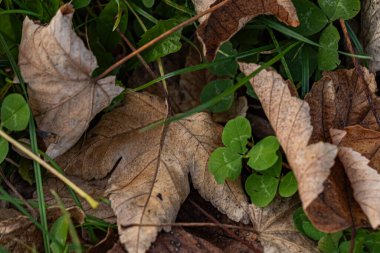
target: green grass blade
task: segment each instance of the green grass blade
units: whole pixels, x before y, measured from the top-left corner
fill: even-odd
[[[265,51],[271,50],[275,47],[272,45],[269,45],[261,47],[251,50],[235,55],[220,59],[221,60],[216,60],[210,63],[204,63],[184,68],[181,69],[176,71],[171,72],[163,76],[161,76],[151,81],[133,89],[129,89],[129,92],[135,92],[143,90],[153,85],[169,78],[184,74],[201,70],[206,69],[218,63],[231,60],[233,58],[240,59]]]
[[[155,127],[174,122],[185,118],[190,116],[194,114],[205,110],[211,106],[216,104],[222,100],[227,96],[232,94],[241,87],[252,78],[260,72],[260,71],[269,67],[278,61],[287,53],[296,46],[300,44],[300,42],[296,42],[291,45],[267,62],[263,64],[255,71],[249,75],[243,78],[239,81],[232,87],[228,88],[223,92],[217,96],[207,102],[200,105],[186,112],[178,114],[164,121],[159,121],[152,124],[146,127],[141,129],[140,131],[146,131]]]
[[[1,10],[0,13],[0,15],[9,14],[20,14],[32,16],[39,18],[41,17],[40,15],[34,12],[27,10]]]
[[[45,232],[48,231],[48,226],[46,212],[45,199],[43,189],[42,175],[40,166],[35,160],[33,163],[34,167],[36,186],[37,190],[38,204],[39,207],[41,224],[43,229],[42,232],[44,245],[44,249],[46,253],[50,253],[49,240],[49,234]],[[25,84],[20,71],[10,51],[4,38],[0,32],[0,44],[7,56],[12,68],[16,75],[19,81],[25,96],[28,102],[28,97]],[[29,131],[32,151],[36,154],[38,154],[38,149],[35,124],[33,116],[32,114],[29,123]]]

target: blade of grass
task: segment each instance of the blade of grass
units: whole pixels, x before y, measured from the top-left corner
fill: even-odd
[[[181,69],[176,71],[171,72],[165,75],[151,81],[133,89],[129,89],[128,92],[135,92],[143,90],[151,86],[152,85],[162,81],[163,80],[180,75],[191,72],[194,72],[200,70],[206,69],[214,65],[222,62],[231,60],[232,58],[241,59],[261,52],[270,50],[274,49],[274,45],[268,45],[261,47],[231,56],[230,56],[216,60],[210,63],[204,63],[184,68]]]
[[[280,53],[271,59],[260,66],[257,70],[253,72],[249,75],[241,79],[233,86],[228,88],[223,92],[210,100],[186,112],[178,114],[166,120],[160,120],[139,130],[143,132],[162,125],[171,123],[185,118],[190,116],[194,114],[205,110],[211,106],[216,104],[222,100],[227,96],[232,94],[241,87],[252,78],[256,75],[262,70],[267,68],[271,66],[278,61],[287,53],[296,46],[300,44],[300,42],[296,42],[289,46]]]
[[[44,249],[46,253],[50,253],[49,240],[49,234],[43,231],[48,231],[48,226],[46,214],[45,200],[44,195],[42,177],[40,165],[34,160],[33,162],[37,193],[38,203],[40,215],[41,224],[43,229],[42,231],[44,245]],[[25,85],[18,67],[11,53],[3,36],[0,33],[0,44],[3,48],[4,52],[5,52],[12,67],[21,84],[24,95],[28,102],[28,97]],[[29,122],[29,131],[32,151],[35,153],[38,151],[37,145],[37,141],[35,129],[34,120],[32,116]],[[2,134],[8,138],[10,143],[14,142],[17,143],[13,138],[8,135],[2,130],[0,130],[0,134]],[[28,150],[31,153],[36,157],[40,159],[40,158]],[[24,147],[20,144],[24,149]]]
[[[283,56],[281,59],[281,62],[283,66],[287,77],[291,82],[294,87],[294,82],[291,74],[287,63],[285,58]],[[274,34],[272,29],[268,28],[268,31],[273,42],[275,46],[277,51],[280,53],[281,53],[281,49],[277,40]]]
[[[320,44],[316,43],[292,30],[281,24],[274,21],[269,18],[264,17],[260,17],[256,19],[261,22],[263,24],[286,35],[295,39],[314,46],[318,47],[322,47]],[[370,56],[358,54],[353,54],[341,51],[337,52],[343,55],[360,59],[365,59],[370,60],[371,58]]]
[[[38,18],[42,17],[40,15],[34,12],[27,10],[1,10],[0,13],[0,15],[9,14],[20,14],[33,16]]]
[[[301,94],[303,98],[309,91],[309,77],[310,73],[309,66],[309,53],[304,50],[301,51],[302,71],[302,83],[301,85],[302,89]]]

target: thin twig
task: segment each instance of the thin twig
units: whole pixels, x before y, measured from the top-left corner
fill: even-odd
[[[373,103],[371,91],[370,91],[367,83],[364,77],[364,74],[362,68],[359,63],[357,58],[353,57],[352,56],[352,60],[355,68],[354,68],[359,80],[364,86],[364,88],[366,95],[368,103],[373,114],[379,127],[380,127],[380,116],[377,111]],[[347,29],[344,19],[340,19],[340,23],[344,36],[347,48],[349,52],[353,55],[355,54]]]
[[[91,207],[95,208],[100,204],[89,195],[71,181],[68,178],[61,174],[49,164],[43,160],[38,156],[31,151],[16,140],[14,139],[2,130],[0,128],[0,136],[2,137],[26,155],[42,166],[55,176],[58,178],[68,186],[73,189],[76,193],[82,197],[89,203]]]
[[[0,171],[0,175],[2,179],[4,182],[13,193],[20,199],[29,210],[31,214],[33,217],[37,217],[37,214],[35,210],[27,201],[18,191],[13,185],[5,176],[1,170]]]
[[[171,29],[163,33],[159,36],[149,42],[118,61],[107,69],[101,74],[97,77],[96,76],[95,81],[97,81],[103,78],[113,71],[113,70],[117,68],[133,57],[152,46],[161,40],[169,36],[175,32],[192,23],[199,19],[199,18],[212,12],[220,8],[226,4],[227,3],[231,1],[232,0],[224,0],[218,4],[195,16],[174,27]]]
[[[219,221],[209,214],[202,208],[196,203],[190,199],[189,198],[189,202],[195,207],[203,214],[209,219],[213,222],[224,231],[231,237],[243,244],[245,245],[256,253],[261,253],[261,251],[252,245],[243,240],[237,236],[226,227],[222,224]],[[256,233],[257,235],[257,232]]]
[[[253,229],[248,227],[243,227],[227,224],[221,224],[202,222],[189,222],[187,223],[180,222],[176,223],[172,223],[152,224],[129,224],[125,226],[123,226],[123,228],[127,228],[136,226],[141,227],[165,227],[169,226],[174,227],[218,227],[222,226],[226,228],[243,230],[252,232],[256,233],[258,232]]]
[[[142,54],[137,54],[137,56],[139,60],[150,75],[153,79],[156,79],[157,77],[156,75],[148,64],[141,55]],[[117,31],[123,40],[133,52],[137,50],[136,49],[133,44],[129,41],[127,37],[121,32],[119,28],[117,28]]]

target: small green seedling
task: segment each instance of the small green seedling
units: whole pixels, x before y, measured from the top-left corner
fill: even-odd
[[[291,197],[297,190],[297,183],[295,179],[294,174],[290,172],[281,178],[282,166],[282,157],[279,150],[280,145],[275,136],[268,136],[249,149],[249,140],[252,139],[252,132],[250,122],[244,117],[239,116],[229,121],[226,125],[222,134],[222,141],[225,146],[216,149],[211,155],[208,164],[209,169],[214,176],[218,184],[222,184],[227,180],[236,180],[240,175],[243,167],[243,163],[247,165],[252,169],[252,173],[247,179],[245,183],[245,189],[251,199],[252,203],[259,207],[263,207],[269,205],[276,195],[278,189],[280,189],[280,195],[284,197]]]
[[[11,94],[4,98],[1,108],[1,128],[5,127],[9,130],[14,131],[21,131],[25,129],[28,125],[30,117],[30,110],[28,105],[24,98],[19,94]],[[8,142],[4,139],[0,137],[0,163],[4,161],[9,151],[9,146]]]

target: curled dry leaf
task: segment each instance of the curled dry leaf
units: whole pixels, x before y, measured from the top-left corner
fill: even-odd
[[[250,218],[253,224],[253,228],[257,231],[259,239],[264,248],[264,252],[277,253],[285,252],[290,253],[309,253],[320,252],[316,249],[316,245],[312,241],[305,238],[295,227],[293,221],[293,212],[300,206],[300,202],[297,197],[289,198],[283,198],[277,197],[272,203],[272,204],[264,208],[258,208],[253,205],[249,205],[250,214]]]
[[[107,187],[107,193],[117,218],[120,240],[129,252],[145,252],[156,237],[160,227],[145,227],[138,224],[150,224],[173,223],[181,204],[189,193],[188,172],[190,171],[194,185],[205,199],[210,200],[215,206],[235,220],[246,220],[247,215],[244,208],[247,201],[241,186],[239,182],[229,182],[225,185],[218,185],[207,169],[207,161],[210,154],[220,143],[221,127],[212,122],[209,115],[205,113],[200,113],[186,119],[171,124],[167,127],[158,127],[145,132],[140,132],[141,128],[165,118],[166,108],[164,101],[152,95],[135,93],[126,96],[126,105],[106,114],[95,128],[89,132],[88,137],[84,144],[73,149],[60,159],[62,166],[68,174],[78,175],[85,179],[103,178],[111,174]]]
[[[321,142],[310,145],[308,144],[313,130],[311,122],[309,105],[304,101],[291,95],[290,91],[287,84],[278,73],[272,70],[263,70],[250,80],[250,81],[274,130],[279,141],[287,157],[289,163],[294,172],[297,179],[299,192],[302,202],[304,210],[313,202],[324,189],[323,183],[330,174],[330,168],[334,165],[334,161],[337,154],[337,148],[332,144]],[[257,69],[260,65],[240,63],[240,68],[242,72],[248,75]]]
[[[96,82],[90,75],[98,65],[94,54],[86,48],[83,42],[75,33],[72,27],[72,20],[74,9],[68,4],[60,8],[48,26],[43,26],[36,24],[27,17],[24,20],[22,37],[19,52],[19,66],[24,79],[29,83],[28,87],[29,101],[39,129],[49,137],[44,139],[47,149],[46,153],[54,158],[62,154],[75,144],[87,128],[89,123],[96,114],[109,105],[113,98],[117,96],[123,89],[115,85],[115,76],[110,76]]]
[[[364,44],[366,53],[372,57],[372,61],[370,61],[370,67],[369,65],[371,71],[375,72],[380,70],[380,30],[380,0],[365,0],[367,1],[362,1],[363,5],[361,13],[362,17],[362,36],[364,40]]]
[[[274,15],[279,20],[291,26],[298,26],[299,22],[295,8],[290,0],[232,0],[234,1],[229,1],[222,7],[210,14],[207,20],[200,25],[197,30],[197,34],[199,39],[203,45],[205,55],[209,61],[214,59],[219,48],[223,43],[227,41],[243,27],[248,22],[253,18],[259,15]],[[204,8],[205,5],[198,6],[202,1],[193,1],[198,9]],[[214,4],[222,2],[222,0],[217,0]]]
[[[358,77],[354,69],[348,70],[339,70],[332,72],[325,72],[322,79],[314,84],[310,92],[305,98],[311,108],[312,124],[314,128],[311,143],[322,141],[331,141],[329,130],[333,128],[338,129],[343,129],[347,126],[359,124],[369,129],[375,130],[379,130],[379,126],[376,121],[373,111],[373,109],[380,111],[380,105],[378,97],[375,95],[376,85],[374,75],[370,74],[366,68],[361,69],[364,75],[365,82],[362,82]],[[324,190],[316,201],[306,211],[309,217],[317,228],[326,232],[333,232],[345,229],[355,224],[356,227],[363,227],[368,226],[367,217],[353,197],[353,193],[345,171],[346,164],[338,159],[332,169],[332,172],[326,181]],[[369,90],[375,108],[370,109],[366,92],[367,86]]]
[[[339,157],[345,168],[345,171],[351,183],[354,198],[359,204],[363,211],[366,215],[373,229],[376,229],[380,224],[380,173],[379,175],[380,167],[380,134],[379,132],[363,128],[359,126],[352,126],[354,127],[349,127],[344,130],[333,129],[329,130],[334,144],[339,145]]]
[[[37,252],[43,252],[43,244],[41,231],[30,221],[28,217],[21,215],[8,219],[0,221],[0,245],[1,245],[11,252],[16,253],[22,253],[29,252],[30,248],[36,247]],[[73,207],[68,209],[67,210],[74,224],[83,224],[85,215],[81,209],[77,207]],[[58,218],[62,215],[61,211],[59,207],[52,207],[47,209],[47,215],[48,223],[51,224]]]

